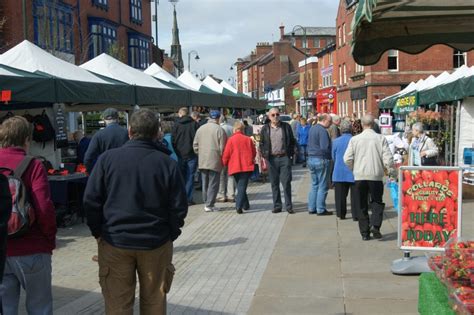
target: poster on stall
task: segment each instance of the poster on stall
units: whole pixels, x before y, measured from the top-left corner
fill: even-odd
[[[399,175],[399,206],[398,245],[403,250],[443,251],[445,243],[453,236],[461,237],[462,173],[462,169],[457,167],[401,167]]]

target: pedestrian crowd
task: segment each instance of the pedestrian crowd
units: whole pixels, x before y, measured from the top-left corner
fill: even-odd
[[[140,314],[166,314],[166,295],[170,289],[175,269],[172,263],[173,243],[180,235],[189,206],[196,204],[194,189],[200,185],[204,212],[221,211],[215,203],[235,201],[235,210],[239,215],[253,208],[247,190],[250,181],[260,174],[268,174],[272,191],[273,213],[285,211],[291,214],[295,212],[292,199],[292,168],[295,162],[307,167],[312,180],[306,209],[310,215],[328,216],[333,214],[326,205],[328,191],[334,187],[336,215],[341,220],[346,219],[348,204],[346,200],[350,191],[351,219],[357,221],[362,240],[379,239],[385,205],[382,200],[384,175],[395,177],[392,153],[385,137],[378,133],[374,117],[368,113],[359,119],[341,118],[337,115],[321,114],[302,117],[295,113],[289,123],[281,121],[279,109],[273,108],[268,111],[266,124],[256,129],[247,119],[237,120],[225,116],[220,110],[211,110],[206,122],[199,113],[183,108],[178,110],[176,119],[160,122],[155,113],[147,109],[136,110],[131,116],[127,130],[118,125],[118,111],[111,108],[102,113],[107,126],[85,142],[83,133],[75,133],[75,139],[81,146],[81,156],[90,175],[84,193],[83,204],[91,234],[97,240],[99,279],[107,314],[133,314],[137,275],[140,286]],[[39,161],[27,155],[31,138],[31,126],[23,117],[13,116],[0,125],[0,209],[0,295],[4,314],[17,314],[21,289],[26,291],[25,305],[29,314],[52,314],[51,256],[55,246],[56,227],[55,210],[51,198],[46,170]],[[437,154],[437,148],[416,124],[413,128],[414,138],[411,151],[418,151],[417,159],[426,163]],[[12,187],[13,180],[28,194],[19,196]]]

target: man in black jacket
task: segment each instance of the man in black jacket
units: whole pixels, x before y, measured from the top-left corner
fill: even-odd
[[[277,213],[282,211],[282,204],[280,188],[280,181],[283,186],[285,198],[285,205],[288,213],[294,213],[292,204],[291,191],[292,170],[291,172],[292,163],[291,158],[293,157],[295,144],[296,142],[290,125],[284,122],[280,121],[278,108],[273,108],[267,113],[270,122],[262,127],[260,148],[264,158],[269,162],[269,175],[272,187],[273,203],[273,213]]]
[[[100,130],[93,136],[84,157],[84,163],[88,172],[91,173],[95,163],[100,155],[106,151],[115,148],[120,147],[129,140],[127,130],[121,127],[118,123],[119,116],[117,110],[113,108],[108,108],[103,113],[103,118],[106,124],[106,128]]]
[[[194,177],[197,170],[197,165],[198,159],[193,149],[193,143],[194,137],[199,126],[199,124],[188,115],[188,109],[184,107],[179,109],[178,114],[179,117],[172,131],[172,144],[178,158],[179,166],[185,181],[187,200],[189,205],[193,205],[193,189]]]
[[[9,220],[12,208],[12,200],[9,188],[9,184],[7,179],[4,175],[0,174],[0,314],[2,314],[2,305],[1,301],[2,291],[2,282],[5,262],[6,256],[6,248],[8,220]]]
[[[180,234],[188,209],[183,179],[176,162],[160,150],[154,141],[158,137],[159,123],[154,113],[143,108],[132,115],[129,126],[130,141],[120,148],[109,150],[100,156],[88,181],[84,197],[84,204],[87,216],[87,223],[93,235],[98,241],[99,277],[107,314],[133,314],[136,280],[135,276],[137,272],[140,284],[140,314],[166,314],[166,294],[170,288],[174,270],[172,263],[173,242]]]

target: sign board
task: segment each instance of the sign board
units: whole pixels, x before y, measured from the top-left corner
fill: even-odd
[[[401,167],[399,175],[399,209],[398,242],[399,247],[404,250],[443,251],[445,243],[453,236],[461,236],[462,173],[462,169],[458,167],[427,167]]]
[[[1,93],[0,97],[0,101],[4,102],[8,102],[12,100],[11,99],[12,94],[11,90],[2,90]]]
[[[416,93],[411,95],[400,97],[396,100],[396,103],[393,111],[398,114],[401,114],[411,112],[415,110],[418,106],[418,93]]]
[[[61,107],[58,107],[57,111],[56,112],[56,147],[58,148],[67,147],[68,145],[68,140],[66,128],[66,119],[63,111]]]
[[[300,90],[298,89],[293,89],[293,95],[295,98],[299,98],[300,96]]]

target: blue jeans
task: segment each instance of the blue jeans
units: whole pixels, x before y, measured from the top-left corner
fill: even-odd
[[[328,192],[328,188],[330,169],[330,160],[327,160],[314,157],[309,157],[307,163],[311,173],[311,178],[312,180],[310,192],[308,198],[308,211],[312,213],[321,213],[327,210],[326,207],[326,199]]]
[[[298,160],[301,162],[306,163],[307,161],[307,145],[299,145],[298,152]]]
[[[194,181],[195,172],[196,174],[198,158],[196,157],[189,159],[179,159],[179,166],[182,174],[185,181],[185,185],[188,202],[192,202],[193,201]]]
[[[29,315],[46,315],[53,314],[52,287],[52,277],[51,254],[34,254],[34,255],[7,257],[4,274],[3,283],[5,287],[5,292],[2,297],[3,309],[4,315],[14,315],[18,314],[18,310],[21,287],[26,291],[26,309]]]
[[[237,209],[241,209],[248,210],[250,207],[248,198],[247,193],[247,188],[249,179],[252,173],[253,172],[242,172],[238,173],[235,173],[233,176],[237,182],[237,192],[235,200],[236,200],[236,207]]]

